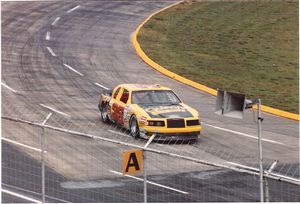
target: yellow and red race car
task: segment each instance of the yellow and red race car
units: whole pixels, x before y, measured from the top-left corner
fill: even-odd
[[[201,129],[199,113],[194,109],[183,103],[179,97],[169,88],[159,85],[127,84],[122,84],[115,87],[112,92],[101,94],[98,106],[101,114],[101,118],[103,122],[112,122],[120,125],[129,130],[131,135],[136,138],[140,137],[148,139],[154,134],[156,134],[155,140],[190,140],[197,141],[200,134]]]

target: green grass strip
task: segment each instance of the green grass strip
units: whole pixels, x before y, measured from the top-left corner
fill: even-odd
[[[244,93],[250,98],[261,98],[264,105],[295,113],[299,112],[299,67],[298,10],[298,1],[244,1],[242,2],[188,2],[180,4],[156,15],[145,24],[138,36],[138,40],[145,53],[154,61],[171,71],[212,88],[222,88],[228,91]]]

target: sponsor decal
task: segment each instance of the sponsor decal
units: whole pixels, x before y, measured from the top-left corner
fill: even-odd
[[[179,106],[167,107],[169,106],[163,106],[159,107],[151,108],[146,108],[145,110],[146,112],[150,112],[154,115],[162,114],[165,113],[180,112],[186,112],[186,111],[183,107]]]
[[[130,116],[129,112],[129,108],[127,107],[125,107],[123,113],[123,115],[124,123],[129,122]]]
[[[187,110],[184,107],[180,106],[157,106],[155,107],[149,107],[145,108],[145,110],[149,115],[150,117],[155,118],[178,118],[193,117],[193,115]]]

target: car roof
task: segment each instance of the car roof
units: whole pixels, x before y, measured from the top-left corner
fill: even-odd
[[[163,86],[162,86],[158,84],[121,84],[117,87],[122,87],[128,90],[128,91],[132,91],[149,90],[171,90],[170,88]]]

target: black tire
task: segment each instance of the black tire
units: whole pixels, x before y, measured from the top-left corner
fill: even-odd
[[[136,116],[133,115],[130,120],[130,132],[131,136],[135,138],[139,138],[140,136],[140,132],[137,119]]]
[[[108,111],[109,105],[106,103],[102,105],[101,108],[100,112],[101,118],[101,120],[105,123],[109,123],[110,121],[108,115]]]

